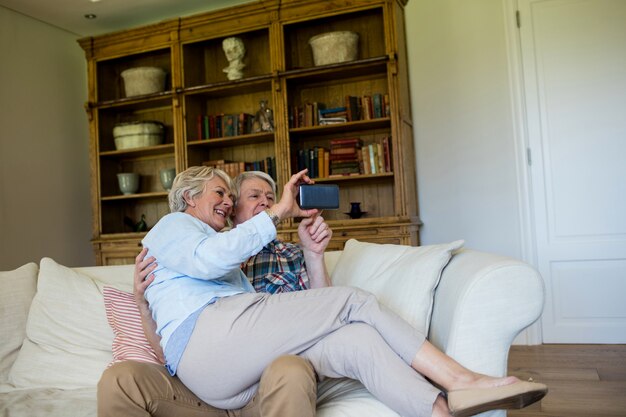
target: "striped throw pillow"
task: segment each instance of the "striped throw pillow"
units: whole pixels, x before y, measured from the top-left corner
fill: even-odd
[[[132,360],[157,364],[161,364],[145,336],[141,322],[141,318],[140,313],[136,305],[133,294],[108,286],[104,286],[103,293],[106,315],[109,324],[113,330],[114,336],[112,347],[113,360],[109,366],[115,363],[127,360]]]

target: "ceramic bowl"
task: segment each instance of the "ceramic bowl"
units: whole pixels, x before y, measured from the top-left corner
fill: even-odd
[[[119,187],[121,192],[125,195],[133,194],[137,192],[139,188],[140,176],[136,173],[118,173],[117,175]]]
[[[174,179],[176,175],[176,169],[174,168],[165,168],[167,169],[162,169],[159,171],[159,175],[161,183],[164,189],[168,191],[171,190],[172,185]]]

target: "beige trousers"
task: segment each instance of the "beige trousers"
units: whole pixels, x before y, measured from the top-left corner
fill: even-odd
[[[178,375],[185,385],[206,402],[220,408],[237,408],[249,402],[256,392],[263,369],[276,357],[283,354],[296,354],[309,359],[320,377],[347,377],[360,380],[373,395],[403,416],[431,416],[434,400],[440,392],[423,377],[411,368],[410,364],[425,340],[424,336],[395,314],[380,304],[372,294],[350,287],[330,287],[297,292],[276,294],[242,294],[221,299],[205,308],[201,314],[178,367]]]
[[[153,364],[131,361],[115,364],[104,372],[98,384],[97,404],[99,417],[238,417],[315,417],[317,383],[315,373],[310,363],[299,356],[286,356],[274,360],[265,370],[262,375],[258,392],[250,402],[241,408],[230,410],[219,409],[208,405],[191,392],[177,377],[172,377],[163,366]]]

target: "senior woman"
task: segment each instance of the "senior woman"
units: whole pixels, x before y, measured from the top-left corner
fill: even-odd
[[[496,408],[518,408],[540,399],[547,391],[545,385],[519,381],[515,377],[496,378],[472,372],[438,350],[406,322],[377,302],[373,295],[355,288],[332,287],[272,295],[256,293],[239,268],[242,263],[276,237],[276,225],[283,219],[291,217],[309,217],[318,211],[300,209],[295,202],[298,184],[312,182],[302,170],[286,183],[279,202],[227,232],[218,233],[225,225],[232,210],[231,179],[222,171],[206,167],[192,167],[177,176],[169,195],[171,213],[163,217],[144,238],[143,244],[159,262],[145,295],[155,319],[170,373],[177,374],[184,384],[207,403],[223,409],[237,408],[249,401],[256,391],[262,370],[274,359],[283,354],[297,354],[310,360],[319,376],[327,377],[347,377],[360,380],[376,397],[403,416],[466,416]],[[434,387],[426,377],[447,391],[447,400],[439,389]]]

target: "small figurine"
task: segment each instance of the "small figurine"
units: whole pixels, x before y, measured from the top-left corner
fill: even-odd
[[[268,132],[274,132],[274,124],[273,111],[267,106],[268,102],[267,100],[260,100],[260,109],[256,113],[254,120],[253,127],[253,133]]]
[[[143,214],[142,213],[140,221],[136,223],[129,217],[125,216],[124,219],[124,223],[128,226],[135,232],[143,232],[148,230],[147,224],[145,220],[145,215]]]
[[[246,52],[243,42],[240,38],[234,37],[230,37],[223,40],[222,45],[224,51],[227,59],[229,62],[229,66],[223,69],[229,80],[237,80],[243,78],[243,73],[242,71],[245,66],[243,62],[243,58]]]

